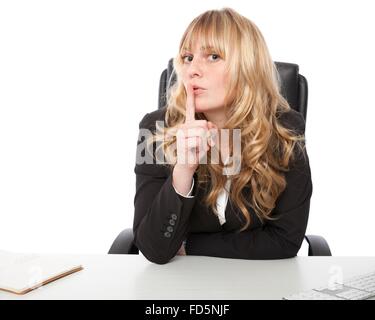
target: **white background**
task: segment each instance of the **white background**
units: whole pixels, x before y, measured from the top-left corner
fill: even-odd
[[[273,60],[297,63],[309,84],[309,94],[306,136],[314,187],[311,205],[308,233],[324,235],[334,255],[375,255],[374,170],[374,83],[375,61],[373,1],[176,1],[139,1],[0,1],[0,249],[31,252],[82,253],[106,253],[117,234],[124,228],[132,226],[135,184],[134,164],[139,122],[144,114],[157,108],[159,78],[169,59],[177,53],[180,38],[191,20],[203,11],[228,6],[255,22],[262,32],[269,47]]]

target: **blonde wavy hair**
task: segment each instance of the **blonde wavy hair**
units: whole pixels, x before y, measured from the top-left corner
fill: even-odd
[[[281,113],[288,112],[291,108],[280,92],[280,81],[278,73],[261,32],[254,23],[231,8],[207,11],[198,16],[190,23],[181,40],[178,54],[173,60],[176,82],[172,85],[168,84],[165,120],[165,127],[161,128],[157,125],[157,132],[148,138],[147,145],[158,142],[157,150],[161,149],[171,171],[176,163],[176,128],[185,121],[186,91],[180,75],[184,61],[182,55],[185,47],[190,49],[199,38],[205,47],[212,47],[211,53],[217,54],[227,62],[226,66],[230,76],[229,84],[224,106],[228,116],[227,121],[224,127],[230,131],[235,128],[241,129],[241,171],[231,177],[230,200],[238,206],[246,222],[239,232],[247,229],[251,223],[250,214],[247,206],[252,208],[263,224],[265,220],[275,219],[271,214],[277,199],[286,187],[285,172],[289,171],[289,163],[294,159],[295,144],[304,149],[304,136],[282,125],[278,120]],[[197,170],[198,184],[210,182],[209,189],[203,203],[211,208],[217,216],[216,201],[220,192],[225,185],[227,177],[223,175],[224,163],[211,164],[209,151],[207,164],[200,164]],[[252,190],[250,199],[245,198],[242,191],[247,185]],[[196,112],[196,118],[207,120],[203,113]],[[232,154],[233,148],[231,143],[230,148]]]

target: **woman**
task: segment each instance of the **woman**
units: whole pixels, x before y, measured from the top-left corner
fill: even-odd
[[[169,88],[166,107],[145,115],[139,126],[141,130],[137,155],[144,154],[153,160],[160,159],[160,152],[167,162],[145,161],[139,156],[135,167],[136,179],[135,210],[133,230],[136,245],[148,260],[160,264],[166,263],[176,255],[199,255],[246,259],[277,259],[293,257],[299,251],[306,230],[312,187],[311,174],[304,141],[304,119],[298,112],[293,110],[279,92],[278,74],[263,37],[256,25],[230,8],[203,12],[191,22],[181,40],[178,54],[173,61],[177,81]],[[156,146],[156,150],[144,146]],[[152,132],[151,136],[144,133]]]

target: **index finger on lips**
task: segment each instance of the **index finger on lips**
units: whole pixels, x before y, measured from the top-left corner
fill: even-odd
[[[195,119],[195,100],[193,87],[189,84],[187,84],[187,91],[186,110],[186,116],[185,121],[186,123],[193,122]]]

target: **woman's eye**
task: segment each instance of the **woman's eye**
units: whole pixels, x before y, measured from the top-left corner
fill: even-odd
[[[182,56],[182,59],[185,63],[185,58],[193,58],[190,56]],[[193,60],[188,61],[190,62]]]
[[[219,59],[219,55],[215,54],[210,54],[210,56],[214,57],[218,57],[217,58],[213,60],[215,61]]]

